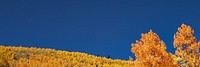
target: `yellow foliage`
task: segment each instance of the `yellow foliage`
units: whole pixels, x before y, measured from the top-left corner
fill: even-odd
[[[0,58],[0,67],[6,67],[4,66],[15,67],[97,67],[95,66],[102,67],[100,66],[107,67],[129,67],[131,63],[128,62],[130,61],[118,60],[114,60],[102,57],[99,57],[83,53],[77,52],[71,52],[58,50],[39,48],[30,47],[32,48],[19,47],[1,46],[0,47],[0,55],[2,55]]]
[[[37,48],[33,47],[29,48],[21,47],[1,46],[0,47],[0,67],[180,67],[178,66],[187,67],[200,67],[200,55],[199,50],[200,46],[200,42],[197,42],[195,37],[193,36],[194,32],[194,31],[191,27],[184,24],[182,24],[178,29],[178,30],[174,36],[174,40],[173,44],[176,49],[174,56],[172,53],[166,51],[166,47],[165,43],[161,40],[160,39],[158,35],[151,30],[147,33],[141,35],[141,39],[132,44],[131,52],[135,54],[136,59],[135,60],[129,56],[130,60],[129,61],[121,60],[116,60],[110,59],[103,57],[99,57],[83,53],[77,52],[72,52],[57,50],[52,49],[48,48]]]
[[[0,67],[9,67],[9,65],[6,60],[5,60],[3,56],[0,56]]]

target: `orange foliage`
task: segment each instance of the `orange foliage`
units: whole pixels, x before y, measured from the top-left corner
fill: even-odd
[[[131,52],[135,54],[136,58],[136,59],[134,62],[135,66],[144,67],[163,67],[161,66],[168,67],[175,67],[179,66],[186,67],[200,67],[200,55],[199,50],[200,46],[200,42],[196,42],[196,38],[193,36],[194,32],[194,31],[191,27],[184,24],[183,23],[179,29],[178,27],[178,31],[174,36],[174,42],[173,44],[176,49],[175,55],[172,54],[168,52],[166,52],[166,47],[164,42],[160,40],[160,39],[156,33],[152,32],[152,30],[146,34],[142,34],[142,39],[141,37],[140,41],[136,41],[136,43],[132,44],[132,47]]]
[[[160,40],[159,36],[151,30],[149,30],[151,31],[146,34],[142,34],[141,36],[143,37],[139,40],[141,41],[137,41],[135,42],[137,43],[133,44],[132,45],[131,53],[132,51],[135,55],[137,59],[134,61],[135,65],[146,67],[150,66],[150,67],[154,66],[152,67],[165,66],[170,67],[174,66],[178,66],[178,65],[173,63],[173,60],[174,56],[170,53],[166,52],[166,47],[164,42]]]
[[[63,51],[50,49],[38,48],[30,47],[32,48],[18,47],[12,47],[0,46],[0,67],[132,67],[130,66],[137,67],[180,67],[178,66],[187,67],[200,67],[200,55],[199,50],[200,46],[200,42],[197,42],[195,37],[193,36],[194,32],[194,31],[191,27],[184,24],[183,23],[179,29],[178,27],[178,31],[174,36],[174,42],[173,44],[176,49],[176,51],[174,55],[173,54],[166,51],[166,47],[165,43],[161,40],[160,39],[158,35],[151,30],[147,33],[141,35],[141,39],[135,43],[132,44],[131,52],[135,54],[136,58],[135,60],[129,56],[130,60],[131,61],[118,60],[114,60],[106,58],[96,57],[98,56],[89,55],[84,53],[74,52]]]
[[[200,62],[200,55],[198,51],[200,47],[200,42],[196,42],[196,39],[193,34],[194,34],[194,30],[191,27],[184,24],[183,23],[179,29],[178,27],[178,32],[176,32],[176,34],[174,36],[174,44],[173,44],[176,49],[176,52],[175,52],[177,56],[181,58],[179,61],[179,64],[182,66],[199,67],[200,65],[199,66]]]

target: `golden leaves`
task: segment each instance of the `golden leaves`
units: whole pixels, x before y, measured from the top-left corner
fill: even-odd
[[[175,55],[172,54],[168,52],[166,52],[166,47],[164,42],[160,40],[160,39],[156,33],[155,33],[151,30],[147,33],[140,35],[142,36],[140,40],[141,41],[136,41],[136,43],[132,44],[131,52],[135,54],[136,58],[135,62],[134,60],[135,65],[137,65],[142,66],[142,65],[146,67],[151,66],[157,66],[155,67],[162,66],[160,67],[164,66],[168,67],[185,66],[199,67],[200,61],[200,53],[199,55],[200,42],[196,42],[196,38],[193,36],[194,32],[194,31],[191,27],[184,24],[182,24],[181,27],[178,28],[178,30],[174,36],[174,44],[173,42],[174,48],[178,49],[175,51]]]
[[[191,27],[184,24],[182,24],[181,27],[178,28],[178,32],[176,32],[176,34],[174,36],[174,47],[177,48],[176,53],[175,55],[181,58],[179,61],[181,62],[179,64],[182,66],[193,66],[197,67],[195,66],[200,66],[198,63],[198,65],[194,65],[199,62],[200,62],[200,60],[198,60],[199,58],[199,54],[198,49],[200,48],[199,43],[199,41],[197,44],[195,36],[193,35],[194,33],[194,31]]]
[[[21,67],[102,67],[152,67],[176,67],[180,66],[193,67],[200,67],[200,53],[199,55],[200,42],[196,42],[196,39],[194,35],[194,31],[191,27],[184,24],[182,24],[178,29],[178,30],[174,36],[174,40],[173,45],[176,50],[174,56],[173,54],[166,51],[166,47],[165,43],[161,40],[160,39],[158,35],[151,30],[147,33],[143,34],[141,34],[141,38],[140,41],[136,40],[136,43],[132,43],[132,45],[131,52],[135,54],[136,58],[135,60],[129,56],[130,60],[131,61],[116,60],[108,59],[82,53],[76,52],[70,52],[57,50],[49,49],[45,49],[30,47],[32,48],[16,47],[10,47],[0,46],[0,66]]]
[[[137,64],[139,65],[144,64],[144,66],[165,66],[167,64],[169,66],[173,66],[177,64],[173,64],[173,59],[172,54],[171,54],[167,52],[166,51],[166,47],[164,42],[160,40],[159,36],[151,30],[149,32],[141,35],[142,36],[140,40],[141,41],[136,41],[136,43],[134,44],[132,44],[132,48],[131,50],[135,55],[137,59],[134,61],[137,66]]]
[[[131,65],[131,64],[133,65],[132,61],[131,63],[127,61],[121,60],[114,60],[106,58],[99,57],[78,52],[72,52],[57,50],[50,49],[32,48],[18,47],[0,46],[0,66],[21,67],[94,67],[98,66],[115,67],[127,67]]]

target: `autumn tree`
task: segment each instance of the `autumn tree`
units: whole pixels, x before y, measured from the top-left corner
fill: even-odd
[[[153,67],[151,66],[155,67],[162,66],[170,67],[174,66],[178,66],[178,64],[174,63],[173,64],[174,58],[174,56],[170,53],[166,52],[166,47],[164,42],[160,40],[159,36],[151,30],[149,30],[151,31],[145,34],[142,34],[141,37],[140,41],[136,41],[136,43],[133,43],[132,46],[131,52],[135,54],[136,58],[135,62],[134,60],[134,65],[137,67],[137,65],[141,67],[141,66],[144,67]]]
[[[174,48],[176,48],[175,54],[176,56],[182,58],[179,60],[179,64],[184,67],[184,66],[189,67],[200,67],[200,55],[198,51],[199,51],[200,46],[200,42],[196,42],[196,39],[194,35],[192,34],[194,34],[194,30],[191,27],[184,24],[182,24],[181,27],[178,28],[178,30],[174,36],[174,44],[173,42]]]

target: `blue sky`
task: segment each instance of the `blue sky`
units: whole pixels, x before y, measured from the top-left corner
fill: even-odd
[[[168,1],[160,0],[155,1],[145,0],[138,1],[134,0],[29,0],[0,0],[0,44],[4,45],[17,46],[23,46],[30,47],[32,46],[44,48],[52,48],[61,50],[65,50],[82,52],[95,55],[105,56],[105,57],[109,54],[111,58],[118,59],[128,59],[128,55],[129,56],[135,57],[130,51],[131,47],[131,43],[135,43],[135,41],[141,39],[141,33],[147,33],[151,29],[159,35],[161,39],[165,42],[167,47],[167,51],[174,53],[173,42],[173,37],[179,27],[184,23],[191,26],[195,31],[195,35],[199,40],[200,26],[200,6],[199,1],[167,0]]]

